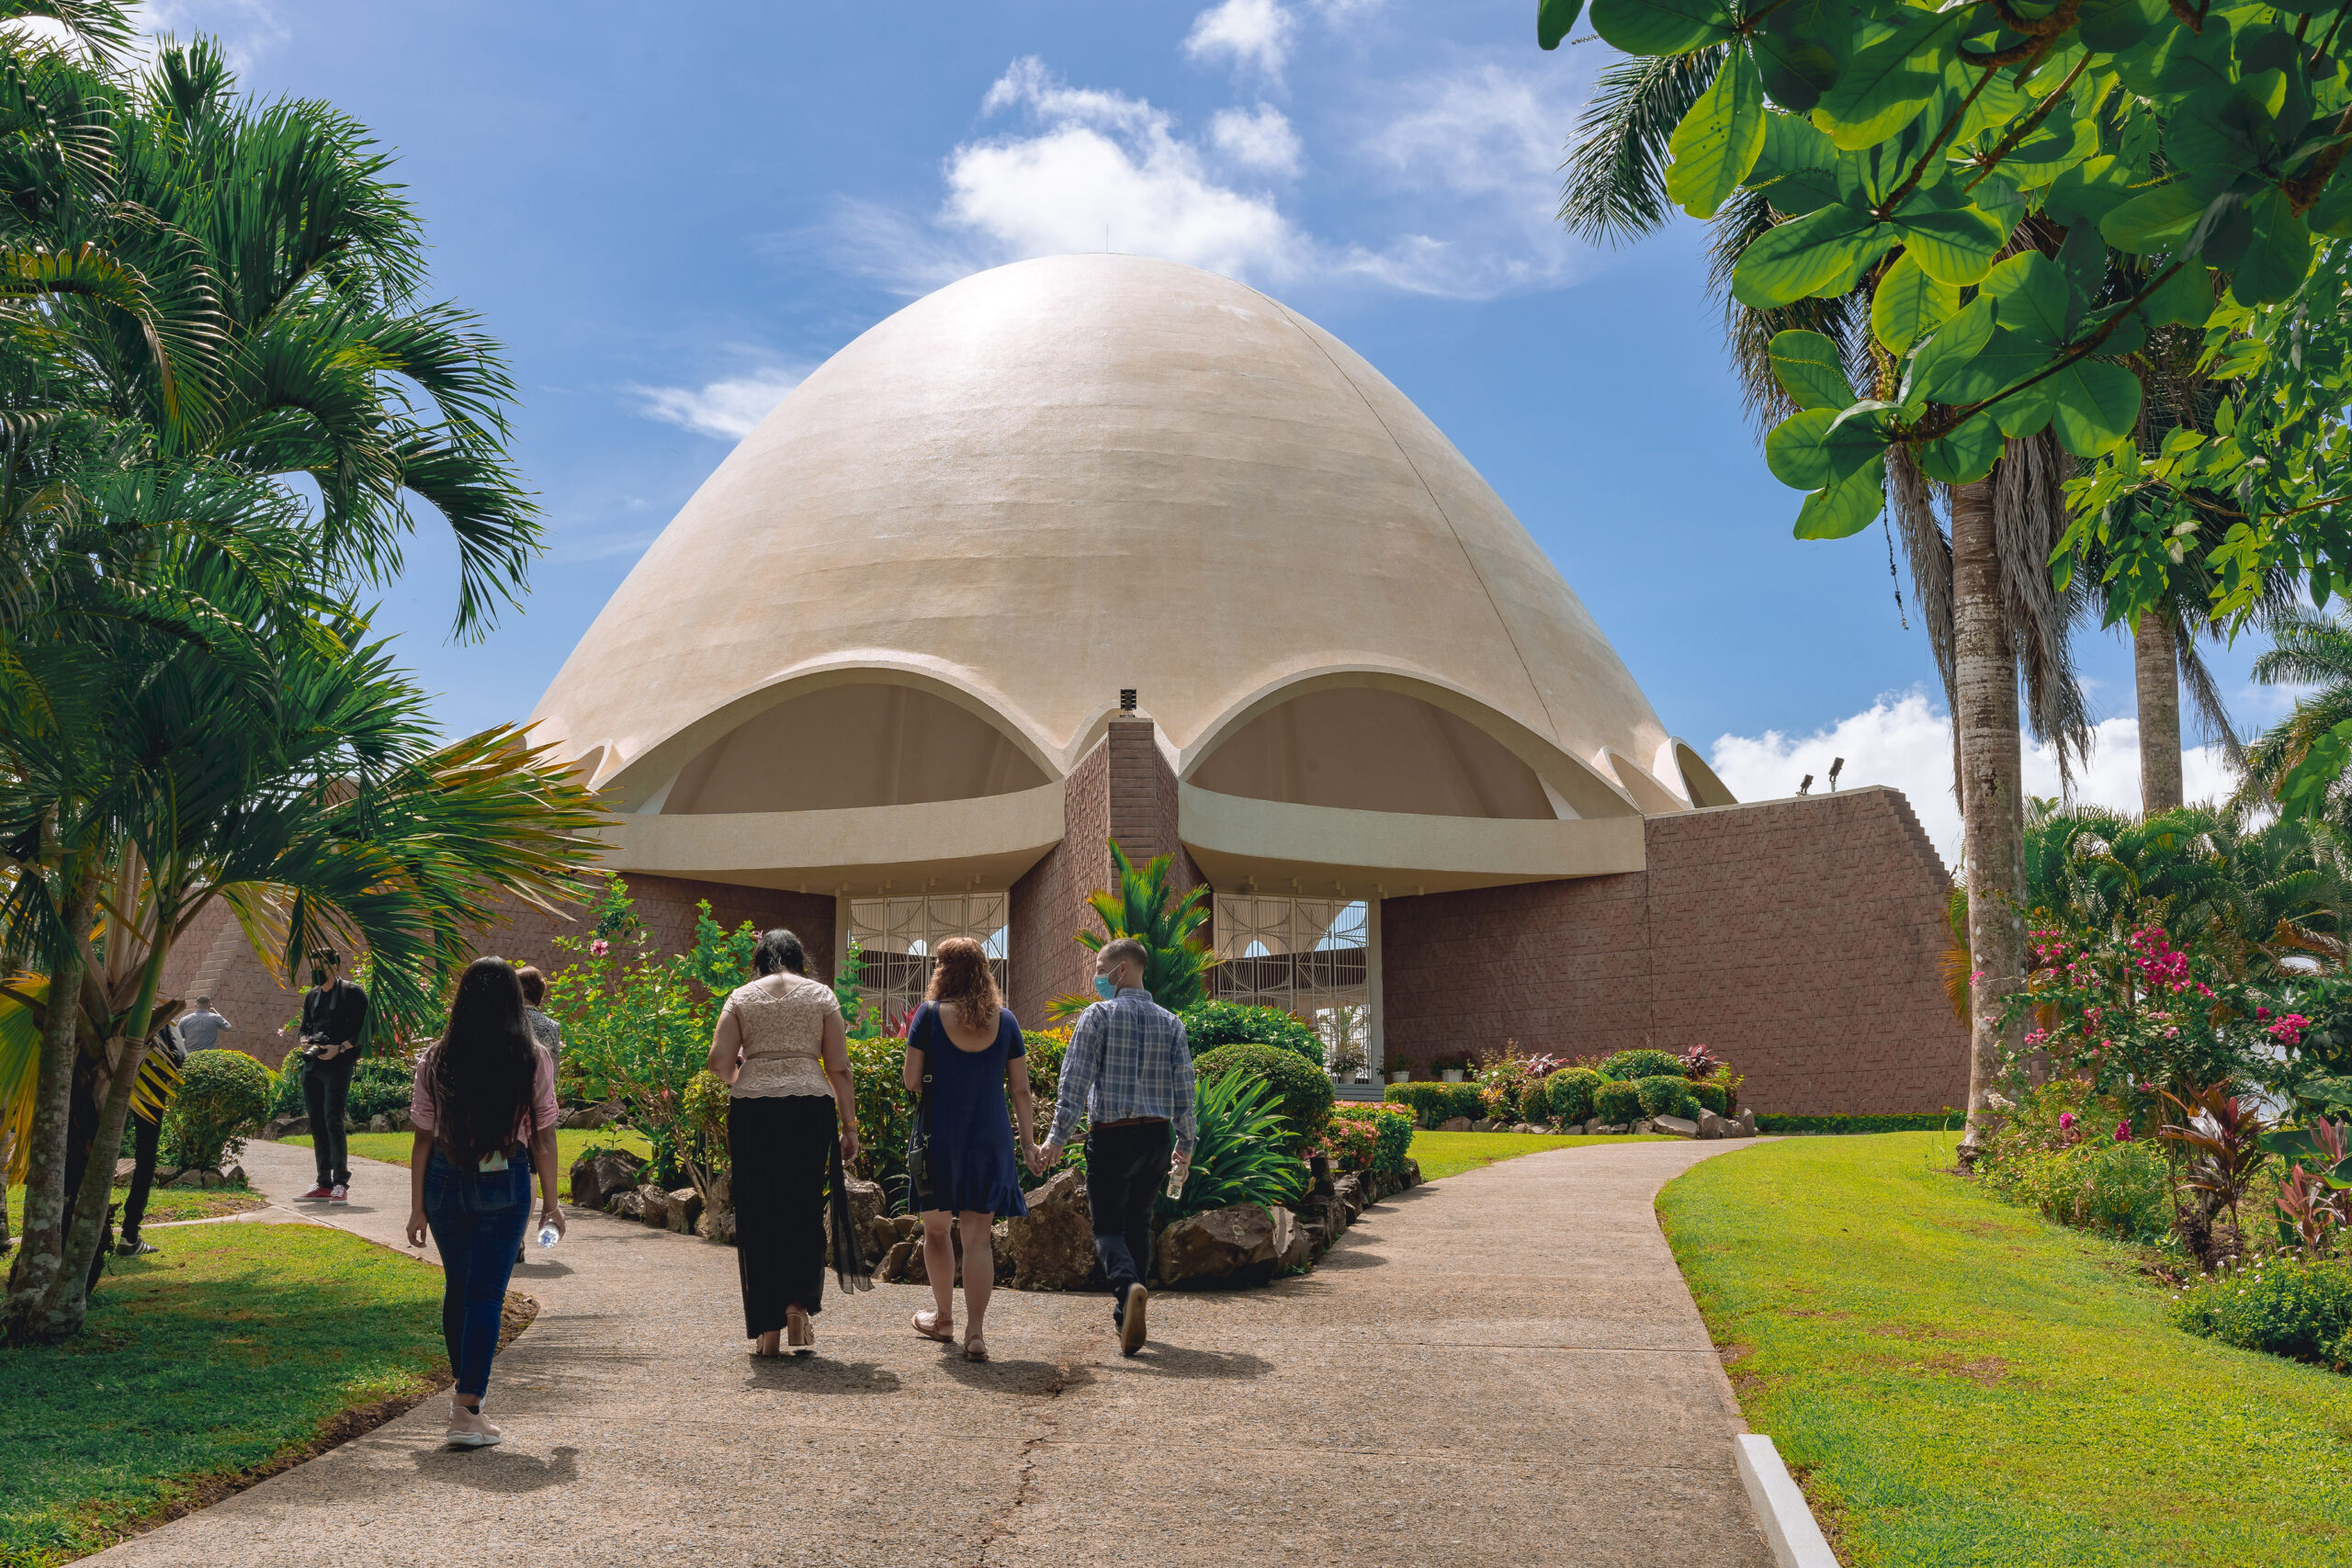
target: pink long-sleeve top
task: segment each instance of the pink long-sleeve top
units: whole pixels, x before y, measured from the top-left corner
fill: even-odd
[[[528,1107],[516,1122],[515,1141],[528,1145],[534,1131],[555,1127],[560,1114],[555,1088],[555,1068],[552,1056],[545,1047],[534,1045],[535,1062],[532,1091]],[[413,1079],[410,1117],[414,1131],[431,1134],[437,1131],[437,1116],[435,1109],[431,1081],[432,1064],[436,1045],[419,1054]]]

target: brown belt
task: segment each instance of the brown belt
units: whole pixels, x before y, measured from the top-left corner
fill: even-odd
[[[1169,1118],[1150,1116],[1135,1117],[1098,1121],[1091,1123],[1098,1127],[1119,1127],[1151,1123],[1167,1124]]]

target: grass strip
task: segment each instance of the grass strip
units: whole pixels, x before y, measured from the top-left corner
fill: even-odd
[[[2055,1226],[1951,1176],[1951,1136],[1909,1133],[1759,1145],[1705,1161],[1665,1187],[1657,1204],[1661,1222],[1754,1429],[1769,1434],[1804,1484],[1848,1568],[2335,1568],[2352,1560],[2352,1379],[2190,1337],[2166,1322],[2166,1292],[2140,1273],[2133,1250]]]
[[[1758,1132],[1768,1134],[1856,1134],[1918,1131],[1957,1131],[1965,1120],[1962,1112],[1948,1111],[1933,1113],[1876,1114],[1820,1114],[1759,1113],[1757,1118]]]
[[[640,1134],[616,1128],[598,1130],[558,1129],[559,1157],[563,1172],[563,1192],[570,1199],[569,1174],[572,1163],[592,1148],[622,1147],[643,1157],[650,1156],[650,1145]],[[354,1133],[347,1135],[349,1154],[406,1167],[413,1148],[413,1134],[407,1133]],[[310,1148],[314,1143],[309,1135],[295,1135],[280,1141]]]
[[[1408,1152],[1419,1163],[1425,1181],[1479,1168],[1500,1160],[1555,1148],[1665,1140],[1654,1135],[1634,1136],[1565,1135],[1463,1132],[1417,1131]]]
[[[141,1225],[215,1217],[260,1208],[266,1201],[249,1190],[153,1188]],[[25,1188],[17,1186],[8,1188],[5,1195],[9,1236],[13,1238],[22,1234]],[[128,1197],[127,1183],[114,1188],[113,1202],[120,1205]]]
[[[151,1258],[117,1261],[94,1299],[85,1332],[63,1343],[0,1348],[0,1568],[51,1568],[213,1501],[399,1414],[449,1382],[440,1334],[441,1271],[338,1230],[313,1225],[246,1224],[193,1227],[170,1234],[166,1250]],[[526,1302],[510,1295],[509,1335],[528,1320]]]

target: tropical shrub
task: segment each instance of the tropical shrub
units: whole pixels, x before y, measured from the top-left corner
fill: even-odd
[[[1326,1059],[1325,1044],[1319,1034],[1305,1021],[1281,1009],[1211,1000],[1202,1002],[1180,1013],[1194,1058],[1223,1046],[1237,1043],[1258,1043],[1276,1046],[1297,1053],[1321,1068]]]
[[[2172,1306],[2173,1322],[2188,1331],[2244,1348],[2325,1364],[2339,1371],[2352,1371],[2352,1263],[2340,1259],[2311,1259],[2290,1256],[2271,1256],[2233,1268],[2227,1265],[2184,1288]]]
[[[1237,1070],[1260,1077],[1274,1088],[1278,1109],[1287,1126],[1294,1149],[1302,1148],[1320,1134],[1336,1099],[1330,1080],[1317,1063],[1309,1063],[1295,1052],[1260,1043],[1239,1043],[1220,1047],[1195,1059],[1195,1073],[1203,1082],[1215,1076]]]
[[[1729,1097],[1724,1086],[1714,1081],[1687,1081],[1688,1090],[1701,1107],[1719,1116],[1728,1115]]]
[[[1638,1119],[1644,1114],[1639,1088],[1632,1081],[1612,1080],[1602,1082],[1594,1092],[1594,1114],[1606,1124],[1626,1124]]]
[[[171,1164],[184,1168],[218,1168],[225,1159],[242,1152],[244,1133],[269,1114],[272,1086],[270,1070],[248,1054],[230,1049],[209,1049],[190,1053],[181,1069],[181,1084],[163,1123],[163,1142]]]
[[[1408,1108],[1393,1104],[1343,1103],[1333,1107],[1332,1126],[1343,1123],[1371,1128],[1374,1138],[1368,1168],[1383,1174],[1396,1174],[1404,1168],[1414,1130],[1414,1117]]]
[[[411,1104],[413,1088],[413,1060],[379,1045],[370,1047],[355,1065],[345,1107],[347,1118],[363,1123],[375,1115],[405,1109]],[[273,1075],[268,1116],[302,1116],[308,1112],[302,1085],[308,1059],[290,1051],[277,1073]]]
[[[1604,1081],[1598,1072],[1589,1067],[1567,1066],[1550,1074],[1543,1082],[1544,1107],[1550,1120],[1566,1124],[1580,1123],[1590,1120],[1594,1112],[1596,1092]]]
[[[2145,1142],[2111,1134],[2086,1137],[2072,1146],[2055,1149],[2025,1149],[1984,1172],[1984,1186],[1997,1196],[2039,1212],[2057,1223],[2132,1242],[2155,1243],[2170,1233],[2175,1213],[2165,1158]]]
[[[1685,1077],[1685,1060],[1669,1052],[1651,1049],[1632,1049],[1616,1053],[1604,1059],[1599,1067],[1600,1077],[1611,1081],[1634,1081],[1651,1077],[1668,1076],[1679,1078]]]
[[[1282,1090],[1276,1084],[1249,1068],[1238,1066],[1204,1072],[1195,1104],[1197,1136],[1185,1186],[1177,1200],[1161,1195],[1156,1208],[1164,1223],[1216,1209],[1251,1203],[1270,1208],[1295,1202],[1305,1188],[1306,1169],[1293,1151],[1296,1134],[1282,1111]],[[1223,1048],[1227,1051],[1265,1051],[1271,1055],[1288,1055],[1262,1046],[1241,1045]],[[1328,1089],[1329,1080],[1316,1075]]]
[[[1524,1121],[1541,1113],[1541,1107],[1528,1103],[1529,1096],[1541,1081],[1541,1076],[1532,1070],[1529,1060],[1508,1048],[1505,1055],[1486,1065],[1478,1073],[1476,1080],[1482,1104],[1478,1115],[1508,1122]]]
[[[731,1152],[728,1132],[728,1112],[731,1093],[728,1085],[706,1068],[689,1079],[683,1099],[687,1121],[706,1153],[707,1168],[715,1176],[718,1171],[731,1168]]]
[[[1180,896],[1170,886],[1174,856],[1162,854],[1137,869],[1115,840],[1109,841],[1117,887],[1091,893],[1087,901],[1108,935],[1081,930],[1074,940],[1095,953],[1110,940],[1133,937],[1147,949],[1143,987],[1161,1007],[1180,1014],[1206,999],[1207,974],[1217,963],[1203,932],[1209,919],[1209,885],[1200,883]],[[1097,999],[1090,991],[1051,998],[1047,1015],[1057,1021],[1073,1018]],[[1323,1060],[1319,1044],[1315,1060]]]
[[[1457,1087],[1436,1082],[1420,1081],[1388,1085],[1384,1089],[1384,1102],[1407,1109],[1421,1125],[1434,1126],[1452,1113],[1443,1109],[1449,1102],[1447,1091]]]
[[[1376,1129],[1370,1123],[1340,1116],[1336,1112],[1309,1153],[1324,1155],[1334,1173],[1362,1173],[1371,1170],[1378,1142]]]
[[[1669,1115],[1695,1121],[1699,1106],[1688,1079],[1677,1073],[1642,1077],[1634,1083],[1642,1111],[1650,1116]]]

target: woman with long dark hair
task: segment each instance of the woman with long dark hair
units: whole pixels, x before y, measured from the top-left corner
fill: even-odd
[[[967,1361],[988,1360],[982,1324],[993,1286],[992,1223],[997,1216],[1018,1217],[1028,1213],[1018,1178],[1013,1118],[1007,1115],[1008,1094],[1018,1121],[1021,1154],[1031,1147],[1034,1111],[1020,1026],[1002,1000],[984,948],[973,939],[957,937],[939,943],[926,1001],[909,1025],[903,1082],[919,1105],[910,1149],[910,1166],[918,1175],[911,1199],[922,1214],[925,1271],[934,1293],[936,1310],[913,1314],[916,1333],[945,1343],[955,1342],[954,1290],[958,1266],[949,1225],[960,1229],[967,1320],[962,1349]]]
[[[508,1280],[531,1217],[529,1187],[536,1169],[544,1198],[541,1224],[560,1235],[567,1226],[558,1198],[557,1105],[552,1058],[532,1037],[515,970],[501,958],[474,960],[459,979],[444,1037],[419,1055],[413,1089],[410,1245],[422,1247],[429,1230],[441,1254],[445,1274],[443,1330],[455,1381],[447,1442],[470,1449],[500,1442],[503,1434],[481,1415]]]
[[[832,1263],[843,1290],[870,1289],[847,1212],[843,1175],[859,1153],[854,1092],[849,1070],[843,1017],[831,986],[808,976],[806,953],[795,933],[779,928],[762,933],[754,952],[755,978],[729,994],[718,1022],[707,1066],[731,1089],[728,1122],[736,1243],[747,1335],[760,1359],[781,1355],[780,1332],[796,1356],[814,1351],[813,1316],[821,1311],[826,1252],[825,1209],[830,1182],[835,1217]]]

